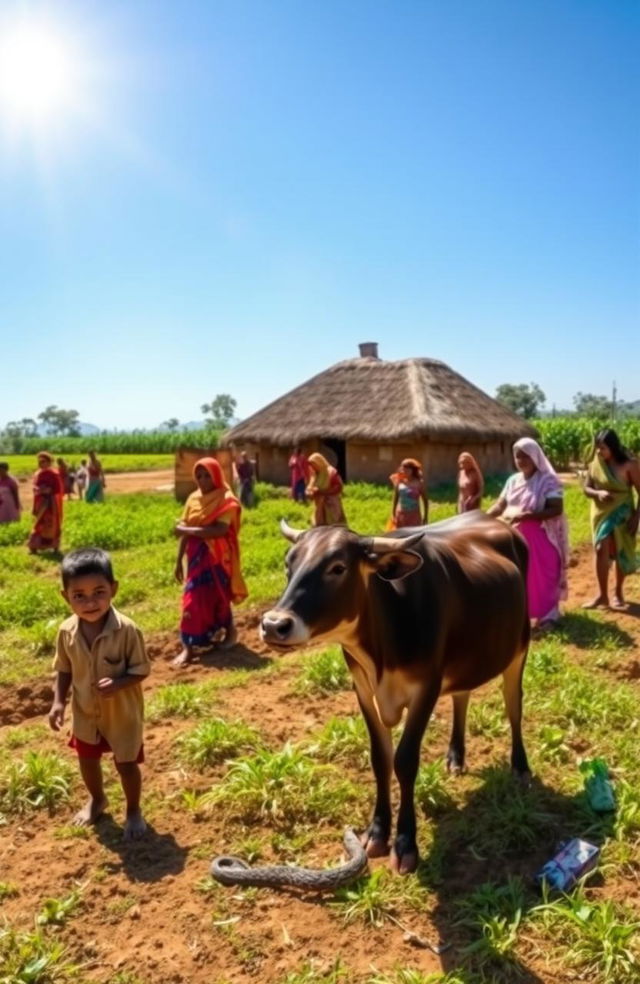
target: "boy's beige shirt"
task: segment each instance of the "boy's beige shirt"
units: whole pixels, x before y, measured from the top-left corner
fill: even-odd
[[[72,674],[72,732],[77,739],[92,744],[97,744],[101,735],[108,741],[117,762],[136,761],[142,742],[143,726],[143,700],[141,683],[129,686],[109,697],[101,697],[97,689],[97,682],[104,677],[117,678],[126,674],[139,675],[141,680],[150,673],[150,666],[141,632],[131,620],[111,606],[104,628],[90,649],[80,630],[79,618],[74,614],[63,622],[58,632],[53,670]]]

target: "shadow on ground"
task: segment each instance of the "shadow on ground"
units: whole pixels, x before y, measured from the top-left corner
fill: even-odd
[[[110,814],[106,813],[95,825],[96,836],[99,842],[119,858],[106,863],[110,874],[124,872],[131,881],[148,883],[159,881],[168,876],[176,875],[184,869],[188,850],[177,843],[173,835],[169,833],[160,834],[149,823],[145,836],[137,841],[124,841],[122,827],[116,823]]]
[[[578,611],[572,611],[566,613],[556,634],[558,639],[582,649],[605,648],[628,648],[634,645],[634,638],[625,630],[615,623],[608,621],[600,620],[592,614]],[[640,605],[629,605],[630,610],[627,614],[640,614]],[[630,611],[636,608],[637,612]]]
[[[453,972],[466,984],[490,981],[495,984],[548,984],[549,977],[542,978],[507,947],[501,951],[499,943],[508,934],[497,932],[497,946],[492,941],[492,930],[500,920],[517,927],[542,899],[534,878],[545,862],[552,858],[561,842],[580,837],[600,846],[612,832],[613,817],[599,817],[591,811],[583,793],[568,797],[534,779],[526,789],[505,769],[490,767],[479,772],[485,783],[470,794],[462,808],[440,813],[431,819],[433,838],[431,849],[420,865],[417,876],[422,885],[437,895],[437,904],[432,918],[438,928],[441,944],[449,947],[440,956],[443,972]]]

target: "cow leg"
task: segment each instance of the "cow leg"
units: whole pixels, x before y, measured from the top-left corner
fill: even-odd
[[[467,710],[470,695],[468,691],[452,695],[453,711],[453,724],[447,756],[447,768],[450,773],[457,774],[464,771],[465,755],[465,734]]]
[[[386,728],[381,721],[366,679],[357,666],[350,665],[358,700],[370,737],[371,761],[376,783],[376,800],[372,820],[362,838],[362,842],[369,857],[387,856],[390,851],[391,816],[390,785],[393,757],[393,748],[390,729]]]
[[[414,788],[419,766],[421,742],[428,722],[440,693],[441,681],[437,680],[421,695],[415,698],[410,704],[403,733],[395,754],[394,767],[401,793],[396,836],[390,862],[393,869],[401,874],[411,873],[417,868],[419,857],[416,839],[416,819],[414,797]]]
[[[512,742],[511,765],[514,772],[522,778],[528,777],[530,773],[528,762],[522,738],[521,724],[522,720],[522,682],[526,653],[523,653],[515,658],[503,673],[503,691],[508,719],[510,723],[512,735]]]

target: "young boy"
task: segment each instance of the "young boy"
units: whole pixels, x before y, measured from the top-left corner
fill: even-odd
[[[53,702],[49,715],[50,726],[57,732],[63,725],[67,693],[72,689],[72,735],[69,745],[77,751],[81,775],[91,798],[73,820],[76,825],[85,826],[95,822],[107,807],[100,760],[104,751],[112,751],[126,800],[125,839],[138,839],[147,829],[140,808],[141,778],[139,763],[144,761],[142,738],[143,713],[142,680],[151,671],[141,632],[132,621],[116,610],[111,603],[118,590],[118,582],[114,580],[110,556],[100,548],[85,548],[66,554],[61,566],[63,588],[62,594],[74,613],[60,625],[53,668],[57,671]]]

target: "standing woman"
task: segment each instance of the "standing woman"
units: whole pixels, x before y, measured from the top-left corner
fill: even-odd
[[[89,462],[87,467],[88,481],[85,497],[86,503],[104,502],[104,490],[106,483],[101,463],[97,457],[95,451],[89,451]]]
[[[306,495],[313,500],[314,510],[312,521],[313,526],[330,525],[346,525],[347,521],[343,510],[342,501],[343,482],[336,468],[329,463],[324,456],[319,453],[309,455],[308,461],[311,477],[306,490]]]
[[[462,513],[480,508],[484,489],[484,479],[480,468],[475,458],[469,452],[462,452],[458,459],[458,513]]]
[[[4,524],[19,521],[20,517],[21,507],[19,496],[19,489],[17,481],[9,475],[9,465],[5,462],[0,462],[0,524]]]
[[[288,461],[288,465],[290,472],[290,482],[291,498],[296,501],[306,504],[307,500],[306,495],[306,487],[310,477],[310,470],[307,457],[298,445],[294,450]]]
[[[40,452],[37,457],[38,469],[34,475],[33,500],[33,509],[34,523],[28,542],[29,552],[34,553],[41,550],[59,550],[62,528],[63,506],[63,489],[59,474],[52,468],[53,458],[48,452]]]
[[[640,516],[640,463],[622,446],[616,431],[607,428],[600,431],[595,438],[595,453],[589,468],[584,490],[585,494],[591,501],[591,521],[595,554],[595,569],[599,592],[595,598],[584,604],[584,608],[609,607],[608,592],[608,576],[610,559],[614,559],[616,568],[616,580],[614,597],[610,607],[616,610],[626,610],[623,592],[624,578],[637,569],[636,550],[636,538]],[[638,501],[634,508],[633,491],[634,486],[638,495]]]
[[[231,603],[238,603],[247,597],[247,589],[241,572],[238,536],[242,506],[225,481],[219,462],[213,458],[202,458],[194,466],[194,477],[198,487],[188,498],[181,518],[175,528],[175,533],[180,539],[175,572],[176,581],[184,584],[180,630],[183,649],[173,663],[177,666],[185,666],[193,660],[195,647],[210,647],[217,641],[216,636],[224,631],[223,645],[227,647],[235,644],[237,636],[232,616]],[[187,563],[186,576],[182,565],[186,553]]]
[[[489,516],[499,516],[517,528],[529,545],[529,562],[527,574],[527,590],[530,618],[535,619],[540,628],[551,628],[560,618],[559,601],[567,597],[567,583],[566,574],[569,558],[568,533],[566,518],[563,512],[563,488],[552,466],[535,440],[525,437],[514,443],[513,450],[517,472],[508,479],[499,499],[488,511]]]
[[[429,507],[421,465],[416,459],[409,458],[402,460],[399,471],[389,476],[394,488],[392,506],[392,517],[389,525],[390,529],[425,525],[428,521],[428,511]],[[423,505],[424,518],[421,511],[421,501]]]

